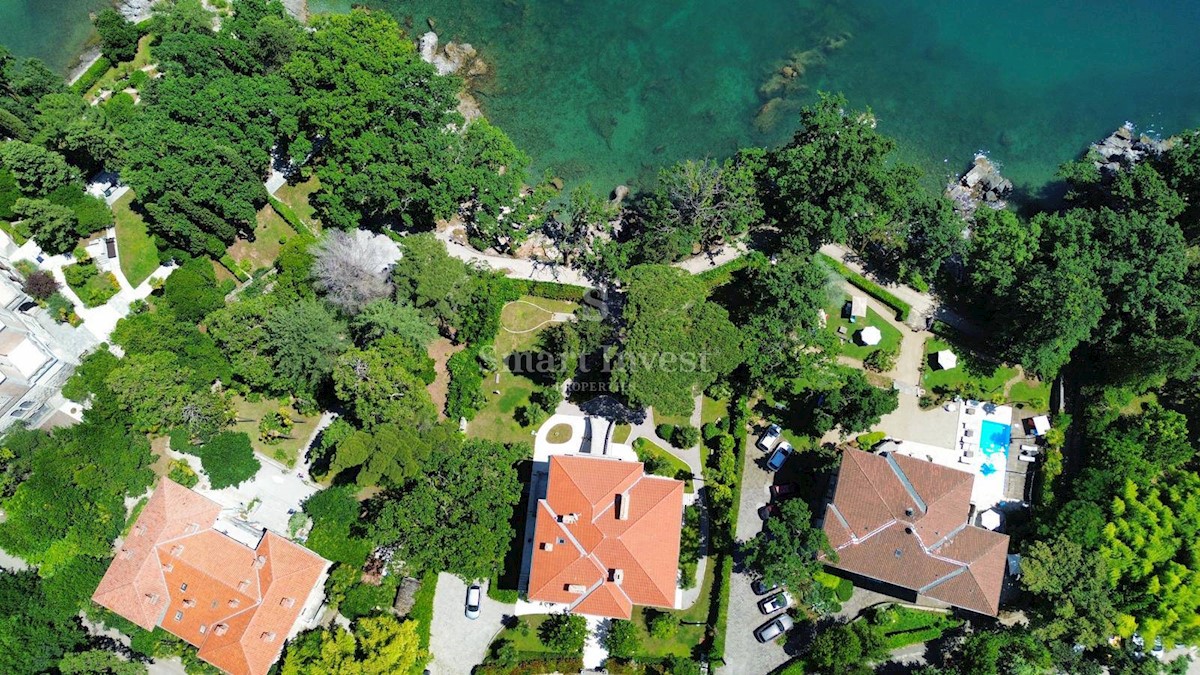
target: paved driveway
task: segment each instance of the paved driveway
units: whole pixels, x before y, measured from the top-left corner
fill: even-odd
[[[751,579],[742,568],[741,561],[737,559],[731,581],[729,612],[726,639],[726,665],[720,669],[720,673],[756,675],[768,673],[790,660],[791,656],[781,647],[773,643],[761,644],[754,637],[753,630],[767,621],[767,617],[761,614],[757,606],[758,598],[750,587]],[[752,538],[763,528],[757,512],[759,507],[767,502],[774,475],[762,468],[767,454],[754,445],[760,430],[754,429],[748,438],[749,444],[744,455],[743,478],[736,534],[740,543]]]
[[[430,648],[433,657],[428,669],[435,675],[469,675],[474,667],[482,661],[493,638],[503,627],[502,620],[505,615],[513,616],[514,606],[497,602],[487,597],[485,592],[482,599],[480,617],[474,621],[465,617],[465,601],[468,585],[456,576],[442,572],[438,577],[434,603]]]

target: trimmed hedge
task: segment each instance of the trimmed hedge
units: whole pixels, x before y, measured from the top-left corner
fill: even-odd
[[[499,580],[497,575],[493,574],[490,580],[487,591],[488,597],[499,602],[507,604],[514,604],[520,599],[519,592],[514,589],[503,589],[499,588]]]
[[[309,226],[302,221],[290,206],[271,195],[268,195],[268,200],[273,209],[294,229],[298,232],[303,232],[311,235],[315,235]]]
[[[79,95],[83,95],[113,67],[113,63],[106,57],[100,56],[71,86],[72,91]]]
[[[530,295],[547,299],[577,302],[581,302],[591,289],[585,287],[559,283],[531,280],[505,278],[503,283],[518,295]]]
[[[749,265],[749,256],[743,255],[730,261],[712,269],[707,270],[696,275],[707,287],[711,291],[732,281],[734,274],[743,269]]]
[[[715,600],[710,610],[709,625],[712,631],[712,639],[709,651],[709,661],[718,661],[724,663],[726,637],[730,596],[730,587],[733,569],[733,557],[729,554],[721,554],[719,558],[719,570],[713,581],[715,587],[713,596]]]
[[[554,658],[538,652],[518,652],[518,658],[539,657],[524,661],[514,666],[508,667],[495,664],[484,664],[475,667],[473,671],[476,675],[539,675],[543,673],[574,673],[583,671],[583,663],[581,657]]]
[[[224,267],[240,281],[245,282],[251,279],[250,275],[244,271],[232,257],[228,254],[224,254],[219,259],[219,263]]]
[[[473,345],[466,349],[455,353],[448,359],[446,365],[450,378],[445,409],[446,416],[452,420],[464,418],[470,421],[486,402],[482,393],[483,373],[478,360],[480,345]]]
[[[853,285],[896,311],[898,320],[903,322],[907,321],[912,311],[912,307],[876,283],[853,271],[840,262],[823,253],[819,253],[820,258]]]
[[[414,604],[408,615],[409,619],[416,621],[420,648],[423,653],[428,654],[429,650],[434,599],[437,582],[437,573],[428,573],[422,577],[420,587],[414,597]],[[414,675],[419,675],[424,672],[428,660],[419,660],[410,672]]]

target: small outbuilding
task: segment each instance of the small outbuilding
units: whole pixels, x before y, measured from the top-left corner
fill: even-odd
[[[866,318],[867,314],[867,299],[863,296],[851,296],[848,306],[849,317],[852,322],[858,317]]]
[[[1048,416],[1044,415],[1039,415],[1025,419],[1025,424],[1026,430],[1037,436],[1043,436],[1051,429],[1051,425]]]
[[[865,326],[859,333],[859,341],[864,345],[871,346],[878,345],[882,339],[882,335],[879,329],[874,326]]]
[[[944,349],[935,353],[934,357],[934,361],[939,370],[948,370],[957,367],[957,357],[950,349]]]

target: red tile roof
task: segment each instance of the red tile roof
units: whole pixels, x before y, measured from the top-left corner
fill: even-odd
[[[968,524],[973,474],[898,454],[873,454],[855,450],[844,451],[834,498],[825,511],[824,530],[839,559],[830,566],[924,594],[965,609],[989,615],[996,615],[1005,568],[1008,536]]]
[[[528,595],[530,600],[567,604],[578,614],[630,619],[633,604],[673,608],[675,601],[684,489],[682,481],[645,475],[642,463],[612,459],[574,456],[551,456],[546,498],[538,501]],[[627,518],[619,518],[622,500],[626,500]]]
[[[91,599],[150,631],[157,625],[199,648],[198,657],[234,675],[264,675],[275,662],[304,605],[319,584],[329,563],[314,553],[268,531],[254,550],[213,529],[221,508],[218,504],[165,478],[147,502]]]

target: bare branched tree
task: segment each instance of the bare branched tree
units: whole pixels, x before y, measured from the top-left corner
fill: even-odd
[[[315,257],[312,273],[315,284],[331,302],[349,314],[355,314],[371,302],[389,296],[392,290],[388,269],[400,257],[396,245],[385,237],[362,230],[345,231],[335,230],[328,232],[311,250]]]

